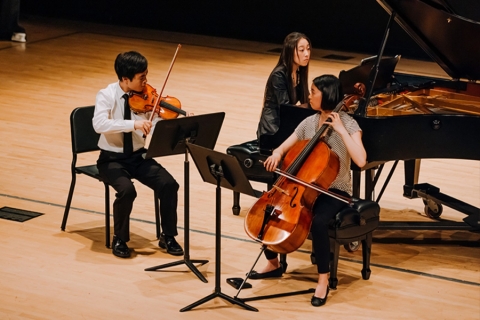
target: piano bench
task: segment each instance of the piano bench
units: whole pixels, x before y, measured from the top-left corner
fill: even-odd
[[[266,171],[263,165],[260,161],[264,161],[269,156],[260,154],[260,150],[258,141],[257,139],[245,142],[238,145],[234,145],[227,148],[227,153],[236,157],[240,164],[245,175],[248,179],[253,181],[267,183],[269,189],[271,188],[276,178],[274,173]],[[239,215],[240,211],[240,195],[238,192],[234,192],[232,211],[234,215]]]
[[[372,233],[378,227],[380,208],[378,203],[368,200],[354,199],[352,207],[347,207],[342,210],[331,220],[329,225],[330,253],[330,267],[329,288],[336,289],[338,282],[337,273],[340,245],[344,245],[350,251],[354,251],[357,249],[351,249],[350,244],[361,241],[362,245],[363,267],[361,272],[363,280],[368,280],[371,274],[370,265],[370,257],[372,241]],[[285,272],[288,265],[286,261],[286,255],[281,253],[280,258]],[[312,264],[316,264],[315,255],[312,247],[311,260]],[[310,233],[307,239],[311,239]]]
[[[353,199],[353,203],[352,207],[346,207],[338,213],[335,218],[331,220],[329,227],[330,249],[330,269],[329,288],[336,289],[338,282],[337,275],[337,271],[339,256],[339,249],[340,245],[344,245],[348,249],[350,244],[361,241],[362,245],[362,249],[363,267],[361,272],[363,280],[368,280],[371,274],[370,265],[370,260],[372,241],[372,234],[379,224],[380,207],[376,202],[367,200]]]

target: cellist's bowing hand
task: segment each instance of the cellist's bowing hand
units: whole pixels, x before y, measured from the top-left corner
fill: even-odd
[[[150,133],[152,126],[152,122],[148,120],[136,120],[134,124],[135,131],[136,130],[140,130],[142,131],[144,135],[148,135]]]
[[[274,153],[265,160],[264,165],[265,169],[268,171],[275,171],[275,170],[280,162],[282,157],[281,156],[279,153],[274,152]]]
[[[192,112],[187,112],[186,115],[187,117],[192,116],[194,116],[194,113]]]

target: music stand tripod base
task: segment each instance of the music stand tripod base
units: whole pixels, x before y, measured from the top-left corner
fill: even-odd
[[[209,260],[195,260],[197,259],[192,260],[185,256],[184,260],[180,260],[165,264],[147,268],[143,270],[146,271],[155,271],[179,265],[185,264],[202,282],[207,283],[208,281],[199,271],[195,266],[194,263],[200,263],[200,265],[203,265],[209,262]]]
[[[203,276],[195,266],[194,263],[206,264],[209,260],[190,260],[189,251],[189,210],[190,206],[189,201],[189,171],[188,150],[186,146],[187,142],[195,143],[204,147],[213,148],[217,139],[225,116],[224,112],[207,114],[160,121],[156,124],[146,155],[146,159],[163,156],[180,154],[185,153],[184,170],[184,183],[185,187],[184,198],[184,259],[177,261],[157,266],[146,268],[145,271],[154,271],[178,265],[184,264],[203,282],[208,283],[207,279]]]
[[[238,161],[235,157],[195,145],[187,143],[187,146],[200,174],[205,182],[208,182],[216,185],[215,236],[215,253],[216,257],[215,262],[215,289],[213,293],[181,309],[180,312],[185,312],[210,300],[218,297],[251,311],[257,311],[259,310],[249,305],[238,299],[229,296],[221,292],[220,280],[221,272],[221,186],[226,187],[234,191],[251,195],[255,195],[253,189],[242,170]]]
[[[295,291],[283,293],[268,295],[260,296],[245,298],[238,298],[239,295],[242,289],[244,289],[244,285],[249,278],[254,268],[260,257],[266,249],[267,247],[266,245],[262,245],[261,250],[250,270],[247,274],[246,278],[243,281],[239,287],[237,293],[234,297],[234,299],[244,302],[259,300],[290,296],[294,295],[298,295],[310,293],[314,293],[315,292],[315,288],[311,288],[306,290]]]

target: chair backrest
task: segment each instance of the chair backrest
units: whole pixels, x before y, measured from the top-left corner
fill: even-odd
[[[92,120],[94,112],[95,106],[87,106],[85,107],[79,107],[73,110],[70,117],[71,132],[72,146],[72,151],[74,154],[99,150],[98,143],[99,138],[100,134],[96,133],[93,127]]]

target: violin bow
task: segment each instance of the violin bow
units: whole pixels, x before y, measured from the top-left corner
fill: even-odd
[[[181,44],[178,44],[172,60],[168,70],[167,73],[166,77],[160,92],[155,102],[154,106],[156,107],[158,104],[159,100],[160,100],[165,87],[174,64],[179,50],[180,50],[181,46]],[[153,109],[149,119],[151,122],[155,113]]]

